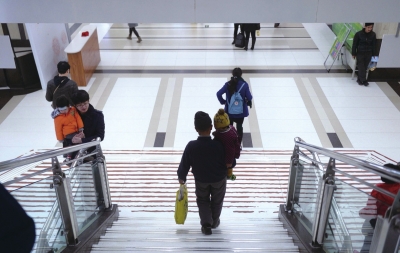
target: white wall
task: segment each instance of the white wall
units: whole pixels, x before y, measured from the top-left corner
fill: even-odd
[[[377,64],[378,69],[379,68],[400,68],[400,36],[396,37],[395,35],[389,34],[385,34],[383,37],[380,51],[379,56],[379,60]]]
[[[384,0],[380,1],[372,0],[250,0],[112,0],[59,0],[55,1],[43,0],[0,0],[0,23],[29,23],[33,22],[54,23],[126,23],[134,18],[135,22],[148,23],[172,23],[181,22],[185,23],[208,22],[228,23],[233,22],[264,22],[268,23],[283,22],[317,23],[350,22],[400,22],[400,0]]]
[[[382,39],[384,34],[396,34],[398,23],[375,23],[374,26],[373,31],[376,33],[377,39]],[[400,16],[400,13],[399,14]]]
[[[67,35],[65,25],[64,23],[54,23],[50,24],[36,23],[26,23],[26,29],[29,36],[31,46],[35,60],[39,75],[41,83],[43,89],[47,89],[47,82],[54,77],[57,73],[57,68],[56,66],[58,62],[63,60],[67,60],[67,56],[64,51],[68,43]]]

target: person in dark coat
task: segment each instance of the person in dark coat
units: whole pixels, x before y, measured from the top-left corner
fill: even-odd
[[[225,162],[225,153],[223,144],[217,140],[212,140],[210,135],[213,126],[210,117],[207,113],[199,111],[195,115],[194,122],[195,128],[199,135],[198,140],[193,140],[188,143],[183,153],[179,167],[177,172],[179,183],[185,184],[190,167],[194,176],[195,182],[195,188],[196,200],[199,211],[201,230],[204,235],[212,235],[212,228],[217,228],[220,223],[220,216],[226,191],[227,177],[227,168]]]
[[[356,58],[357,60],[358,75],[357,82],[360,85],[368,86],[370,84],[367,82],[366,75],[368,66],[371,60],[372,56],[376,56],[376,34],[372,31],[374,23],[365,23],[365,27],[360,31],[355,34],[353,39],[352,54],[353,58]]]
[[[32,218],[28,216],[24,210],[14,197],[4,187],[1,183],[0,186],[0,201],[1,205],[0,212],[0,252],[27,253],[31,252],[35,241],[36,232],[35,231],[35,224]]]
[[[245,33],[245,48],[243,48],[247,51],[248,50],[248,46],[250,34],[251,34],[252,39],[252,43],[251,50],[254,50],[254,46],[256,41],[255,31],[260,29],[260,23],[243,23],[242,25],[241,23],[241,28]]]
[[[82,143],[86,143],[95,140],[98,136],[103,141],[105,134],[105,127],[104,116],[102,112],[94,108],[89,102],[89,94],[84,90],[79,90],[72,96],[73,103],[78,111],[78,112],[82,119],[84,126],[83,134],[79,134],[75,135],[72,139],[72,143],[77,144]],[[92,148],[88,149],[88,153],[93,151],[96,148],[92,147]]]
[[[241,143],[243,136],[243,126],[244,118],[249,116],[249,112],[248,105],[251,109],[252,105],[252,95],[249,86],[246,81],[242,77],[242,71],[239,67],[232,70],[232,76],[230,81],[226,82],[222,88],[216,93],[218,99],[221,105],[225,105],[224,109],[227,113],[230,121],[230,125],[233,125],[234,121],[236,123],[236,127],[239,137],[239,142]],[[239,114],[233,114],[229,113],[228,105],[231,98],[234,93],[240,90],[240,94],[243,100],[243,113]],[[221,96],[225,93],[225,99]]]
[[[70,71],[70,65],[65,61],[61,61],[57,64],[58,74],[54,78],[47,83],[46,98],[47,101],[52,102],[53,109],[56,109],[55,102],[60,95],[65,95],[72,105],[71,98],[72,94],[79,90],[76,82],[68,78]]]

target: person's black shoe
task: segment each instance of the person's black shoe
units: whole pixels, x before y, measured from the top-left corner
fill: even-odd
[[[235,43],[235,40],[233,40],[232,45],[236,44]]]
[[[362,85],[367,86],[370,84],[366,81],[365,80],[362,84]]]
[[[363,84],[357,77],[357,82],[359,85],[363,85]]]
[[[206,235],[211,235],[212,233],[211,226],[210,224],[206,224],[202,226],[201,229],[202,233]]]
[[[213,228],[215,229],[216,228],[220,225],[220,219],[219,219],[215,221],[214,220],[212,227]]]

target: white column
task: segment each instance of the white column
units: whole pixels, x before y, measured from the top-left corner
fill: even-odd
[[[37,68],[41,83],[42,89],[47,89],[47,82],[57,74],[57,63],[60,61],[67,61],[67,56],[64,51],[68,44],[68,39],[65,24],[63,23],[25,23],[26,28]]]

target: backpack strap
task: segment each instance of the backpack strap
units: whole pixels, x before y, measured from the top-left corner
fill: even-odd
[[[240,88],[237,92],[240,92],[243,87],[245,83],[245,81]]]

